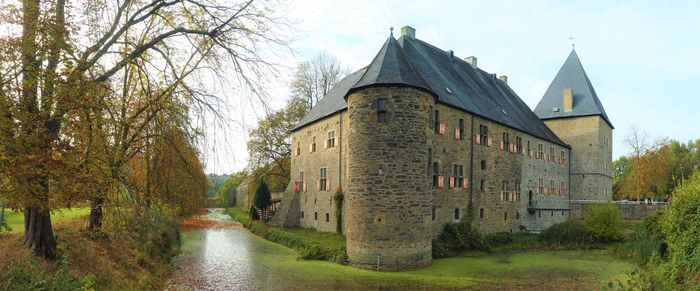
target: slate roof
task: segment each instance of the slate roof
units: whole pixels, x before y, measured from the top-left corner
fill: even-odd
[[[534,111],[541,119],[549,119],[599,115],[609,124],[611,128],[614,128],[607,115],[575,51],[573,49],[570,54],[536,107]],[[572,88],[573,92],[573,105],[572,110],[568,112],[564,112],[563,107],[563,90],[566,88]],[[559,108],[558,112],[555,108]]]
[[[495,75],[473,67],[465,61],[447,52],[418,39],[402,36],[397,40],[391,35],[384,44],[377,55],[369,66],[350,75],[339,82],[302,120],[293,130],[297,130],[312,122],[345,109],[347,105],[344,98],[354,90],[370,86],[379,86],[393,84],[403,84],[425,90],[437,97],[437,102],[466,111],[490,120],[516,129],[551,142],[566,146],[510,88]]]

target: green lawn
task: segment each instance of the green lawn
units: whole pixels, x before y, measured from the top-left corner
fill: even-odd
[[[87,217],[90,211],[90,207],[80,207],[82,208],[61,209],[54,211],[51,216],[52,223],[54,223],[71,220],[76,218],[80,218]],[[21,212],[15,212],[6,210],[5,217],[7,223],[12,229],[11,233],[19,233],[24,231],[24,214]]]

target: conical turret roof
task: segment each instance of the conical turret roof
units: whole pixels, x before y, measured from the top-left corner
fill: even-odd
[[[599,115],[613,128],[612,124],[607,116],[602,104],[595,91],[583,67],[575,50],[572,50],[570,54],[536,107],[534,111],[540,119],[549,119]],[[573,106],[571,111],[565,112],[563,109],[563,93],[566,88],[571,88],[573,92]]]
[[[359,89],[375,85],[407,85],[430,92],[433,96],[437,96],[430,89],[423,79],[415,72],[410,63],[404,54],[397,40],[391,34],[368,67],[361,78],[350,90],[348,94]]]

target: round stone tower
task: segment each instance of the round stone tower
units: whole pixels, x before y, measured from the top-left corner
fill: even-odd
[[[421,267],[431,264],[431,238],[429,228],[433,200],[430,190],[428,175],[428,120],[429,108],[436,103],[433,95],[415,87],[398,85],[385,85],[361,88],[350,93],[347,97],[349,120],[348,149],[348,177],[345,210],[348,257],[352,266],[380,270],[394,270]]]

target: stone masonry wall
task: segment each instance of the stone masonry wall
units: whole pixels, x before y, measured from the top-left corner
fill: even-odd
[[[439,169],[438,175],[442,177],[444,185],[440,188],[433,184],[433,178],[434,172],[433,165],[426,165],[427,178],[434,201],[433,207],[435,212],[434,219],[431,212],[431,221],[430,228],[432,237],[435,238],[442,233],[445,224],[457,222],[466,216],[469,210],[469,196],[473,183],[469,180],[471,171],[471,136],[473,135],[471,124],[473,116],[465,112],[438,103],[433,109],[433,117],[436,109],[439,113],[439,124],[444,124],[444,131],[440,134],[439,127],[435,130],[435,121],[425,126],[429,128],[428,139],[428,145],[432,152],[432,162],[437,162]],[[462,166],[467,188],[455,182],[450,183],[451,178],[457,180],[454,171],[454,165]],[[456,131],[460,129],[459,120],[463,120],[464,132],[459,134],[459,139],[456,138]]]
[[[346,178],[345,162],[347,142],[343,136],[347,130],[347,112],[341,112],[311,124],[292,133],[292,145],[291,178],[285,194],[294,197],[295,181],[306,186],[300,186],[297,203],[290,203],[291,208],[287,215],[291,217],[298,217],[298,226],[329,232],[336,232],[336,208],[333,196]],[[326,169],[326,176],[329,181],[329,190],[319,190],[319,182],[322,168]],[[334,132],[334,146],[328,147],[328,132]],[[303,181],[300,178],[300,172],[304,173]],[[312,152],[314,140],[316,145]]]
[[[473,198],[475,223],[482,232],[510,231],[515,232],[523,228],[530,231],[539,231],[556,223],[564,221],[569,218],[569,210],[567,190],[569,184],[568,165],[558,160],[563,150],[566,160],[570,154],[568,148],[540,139],[516,130],[476,116],[473,127],[474,134],[470,137],[474,146],[474,167],[473,174],[474,194]],[[516,137],[522,137],[522,153],[512,153],[507,146],[503,151],[501,145],[504,132],[509,134],[509,143],[516,144]],[[488,147],[488,141],[483,141],[478,145],[475,140],[482,124],[488,127],[488,132],[492,145]],[[542,205],[534,203],[532,208],[528,207],[531,190],[533,201],[548,201]],[[508,200],[502,198],[504,182],[508,183],[505,190],[509,195]],[[538,144],[543,146],[543,159],[538,159]],[[543,192],[538,190],[540,177],[543,182]],[[551,148],[554,153],[554,158],[547,159]],[[481,168],[482,160],[485,164],[485,171]],[[554,179],[554,187],[550,186]],[[516,183],[520,183],[519,190]]]
[[[429,107],[434,104],[434,98],[425,92],[405,87],[372,87],[355,92],[348,96],[349,131],[348,140],[348,174],[350,178],[346,193],[346,205],[347,252],[351,264],[358,267],[385,270],[392,270],[426,266],[431,263],[431,238],[429,227],[433,201],[426,177],[428,158],[428,130],[427,126]],[[377,101],[380,97],[388,100],[388,122],[378,122]]]
[[[545,120],[545,124],[564,141],[571,145],[573,154],[571,160],[572,200],[610,200],[612,196],[612,129],[600,116],[588,116],[571,118]]]

